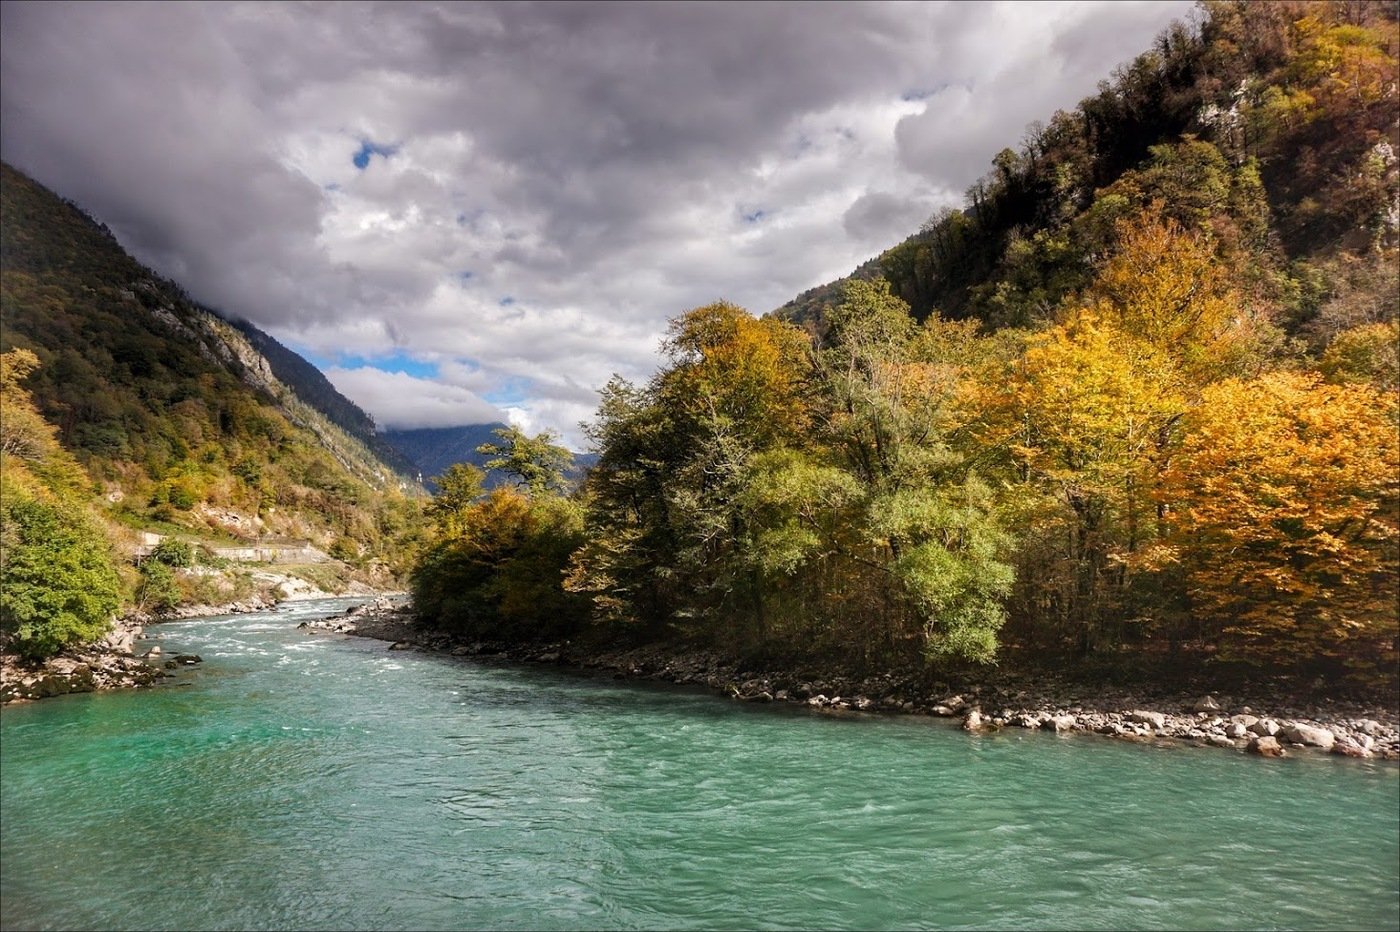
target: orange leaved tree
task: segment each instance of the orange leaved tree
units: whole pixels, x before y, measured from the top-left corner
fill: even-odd
[[[1250,380],[1227,379],[1204,390],[1201,405],[1191,413],[1181,445],[1162,478],[1159,494],[1171,509],[1170,558],[1182,562],[1193,612],[1219,632],[1223,656],[1302,667],[1323,660],[1363,669],[1395,664],[1397,644],[1397,494],[1400,490],[1400,453],[1397,449],[1396,395],[1361,385],[1328,385],[1312,375],[1276,372]]]

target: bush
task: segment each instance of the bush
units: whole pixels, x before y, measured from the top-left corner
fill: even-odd
[[[0,626],[20,654],[37,659],[53,655],[66,648],[95,640],[105,634],[119,603],[119,579],[107,545],[99,532],[82,516],[13,487],[7,487],[0,508],[3,526],[0,530]]]
[[[168,567],[188,567],[194,564],[194,551],[191,545],[182,541],[168,538],[159,542],[153,549],[150,555],[150,560]]]
[[[157,614],[167,612],[182,602],[182,591],[176,580],[174,572],[168,564],[152,559],[143,564],[141,571],[142,578],[137,594],[138,606],[143,610],[153,611]]]

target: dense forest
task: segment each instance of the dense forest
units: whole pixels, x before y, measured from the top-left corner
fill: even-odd
[[[946,211],[847,280],[820,287],[761,319],[724,301],[686,312],[672,321],[663,368],[645,384],[609,383],[590,435],[600,458],[580,492],[565,496],[549,443],[517,435],[502,439],[517,485],[483,494],[479,470],[458,466],[433,503],[434,537],[413,575],[419,610],[429,623],[475,637],[620,636],[694,641],[767,663],[823,658],[866,669],[893,663],[980,664],[1042,658],[1156,658],[1191,667],[1240,665],[1394,684],[1400,632],[1400,323],[1397,318],[1400,182],[1396,8],[1390,3],[1207,3],[1072,111],[1031,127],[1020,150],[1003,149],[960,211]]]

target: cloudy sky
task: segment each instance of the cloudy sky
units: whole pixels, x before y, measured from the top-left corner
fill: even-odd
[[[653,372],[667,319],[723,297],[761,314],[855,266],[905,237],[940,206],[955,205],[1000,148],[1018,144],[1028,123],[1074,105],[1191,4],[1153,1],[1096,3],[209,3],[0,2],[0,156],[105,221],[129,250],[212,307],[250,320],[314,361],[383,426],[440,426],[508,419],[530,430],[555,429],[575,446],[601,386],[613,372],[638,380]]]

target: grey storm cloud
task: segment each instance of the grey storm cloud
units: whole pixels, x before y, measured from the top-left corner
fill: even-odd
[[[762,312],[849,270],[905,236],[933,211],[957,202],[1001,147],[1016,145],[1027,124],[1077,102],[1190,6],[1184,2],[1090,3],[29,3],[0,3],[0,155],[108,223],[127,248],[207,302],[328,359],[396,354],[439,366],[436,376],[331,366],[336,385],[390,426],[511,417],[526,426],[574,432],[610,372],[645,378],[668,317],[722,297]]]

